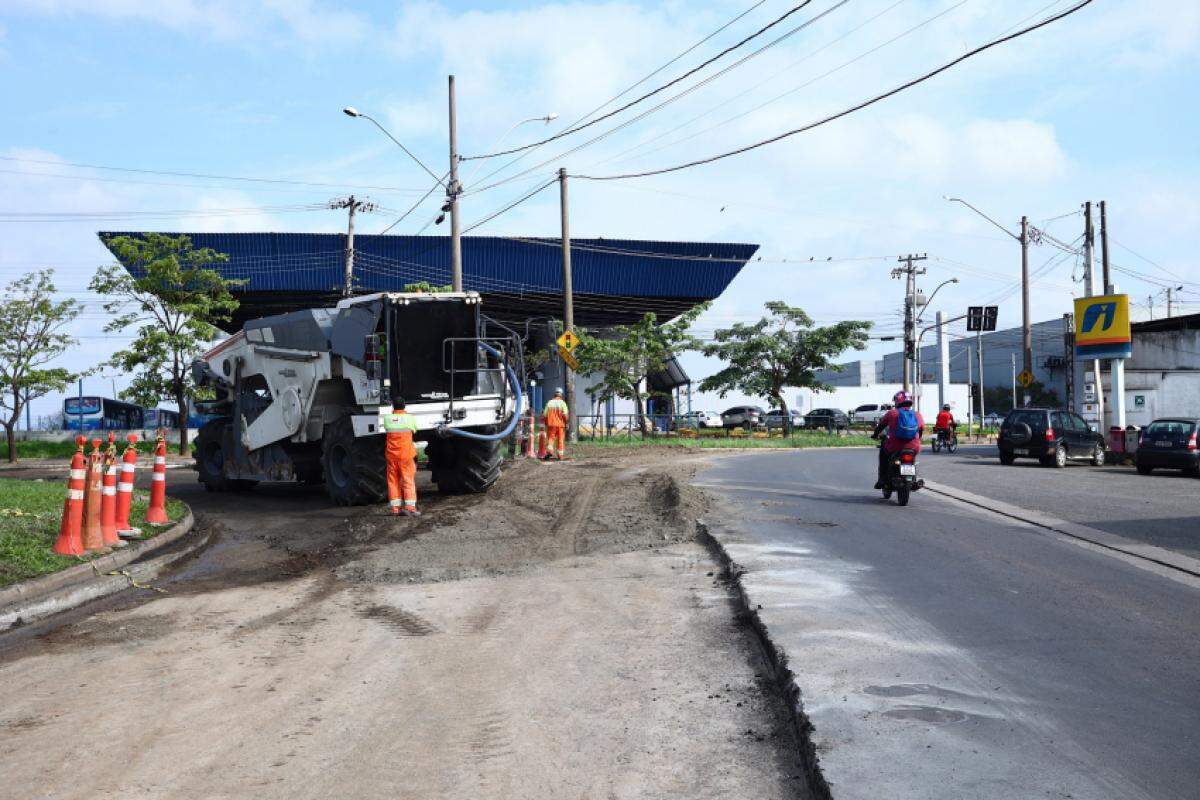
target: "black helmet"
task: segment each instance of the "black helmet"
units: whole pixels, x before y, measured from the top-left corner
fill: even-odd
[[[950,404],[946,403],[947,404],[943,404],[942,409],[946,411],[950,411],[952,409],[951,408]]]

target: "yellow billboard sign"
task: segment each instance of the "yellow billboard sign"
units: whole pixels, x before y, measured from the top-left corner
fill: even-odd
[[[1128,358],[1131,354],[1131,330],[1128,295],[1120,294],[1075,299],[1075,350],[1077,357],[1090,359],[1111,358]]]

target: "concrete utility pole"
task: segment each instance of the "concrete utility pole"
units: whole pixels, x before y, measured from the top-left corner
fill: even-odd
[[[977,347],[978,363],[979,383],[980,387],[979,398],[980,427],[982,431],[984,425],[983,420],[985,413],[984,391],[985,387],[984,380],[984,367],[981,331],[976,331],[977,335]]]
[[[1095,234],[1092,218],[1092,203],[1088,200],[1084,205],[1085,228],[1084,241],[1084,265],[1085,287],[1086,296],[1090,297],[1095,296],[1094,265]],[[1103,429],[1105,420],[1104,415],[1105,410],[1100,359],[1091,360],[1099,427]]]
[[[967,414],[968,438],[973,437],[973,429],[974,396],[973,387],[972,364],[973,360],[969,343],[967,343],[963,351],[966,355],[968,384],[968,405]]]
[[[938,373],[938,405],[939,411],[949,400],[949,391],[950,377],[949,360],[948,337],[946,336],[944,314],[939,310],[934,318],[937,328],[937,340],[939,368]]]
[[[455,77],[450,75],[448,81],[449,115],[449,154],[450,160],[449,181],[446,186],[451,224],[451,268],[452,290],[456,292],[463,292],[461,238],[461,229],[458,198],[461,188],[458,179],[458,162],[456,124]]]
[[[1028,221],[1027,215],[1021,218],[1021,231],[1020,240],[1022,255],[1021,277],[1022,293],[1022,329],[1023,369],[1031,374],[1033,367],[1030,304],[1028,248],[1029,244]],[[1024,403],[1027,407],[1031,402],[1031,396],[1027,389],[1024,393]],[[1016,403],[1014,398],[1014,408]]]
[[[573,332],[573,297],[571,251],[571,244],[569,228],[569,215],[567,173],[565,168],[560,168],[558,172],[560,187],[560,199],[563,299],[564,332]],[[565,399],[569,409],[569,435],[572,442],[578,441],[577,413],[574,404],[574,374],[570,367],[564,362],[563,366]]]
[[[331,201],[329,205],[330,209],[348,209],[348,228],[344,267],[344,280],[342,292],[342,297],[350,297],[353,293],[354,239],[354,226],[355,214],[358,209],[368,213],[376,208],[376,204],[358,199],[351,195],[347,198]]]
[[[1017,372],[1016,367],[1016,356],[1014,352],[1011,356],[1012,363],[1011,367],[1012,373],[1012,391],[1012,407],[1017,408],[1017,389],[1016,376]]]
[[[1101,232],[1102,272],[1104,289],[1103,294],[1109,294],[1113,292],[1110,271],[1109,254],[1107,229],[1106,201],[1099,201]]]
[[[903,262],[906,266],[894,268],[891,274],[894,279],[903,276],[906,281],[904,331],[903,388],[905,392],[910,392],[912,385],[912,360],[915,355],[915,293],[916,287],[915,280],[918,275],[925,274],[926,270],[922,268],[918,269],[914,267],[914,262],[926,260],[927,255],[909,255],[897,258],[899,262]]]
[[[1166,315],[1168,319],[1171,318],[1173,309],[1172,305],[1173,303],[1173,299],[1172,295],[1173,291],[1172,287],[1168,287],[1166,290],[1166,294],[1167,306],[1166,304],[1167,311]]]
[[[1154,318],[1154,305],[1153,303],[1154,299],[1153,294],[1147,296],[1149,312],[1149,318],[1152,322]]]
[[[1065,393],[1067,401],[1067,409],[1076,409],[1075,400],[1076,395],[1075,386],[1076,380],[1074,346],[1074,315],[1069,312],[1063,315],[1064,358],[1067,365],[1065,380]]]

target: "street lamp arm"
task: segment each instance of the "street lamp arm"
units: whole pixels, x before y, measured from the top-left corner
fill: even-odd
[[[995,220],[967,201],[960,198],[944,196],[942,197],[949,202],[957,202],[969,208],[988,221],[1007,235],[1015,240],[1020,241],[1021,237],[1014,234]]]
[[[373,124],[399,147],[406,154],[432,177],[436,180],[439,185],[445,187],[444,181],[419,159],[383,126],[379,122],[369,115],[365,113],[356,111],[352,114],[347,111],[348,115],[367,119]]]
[[[949,284],[959,282],[957,278],[951,278],[938,285],[927,300],[925,306],[920,313],[916,315],[915,319],[916,323],[920,321],[925,309],[926,309],[931,305],[934,298],[940,289]]]

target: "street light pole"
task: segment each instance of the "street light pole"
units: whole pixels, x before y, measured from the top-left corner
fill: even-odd
[[[458,163],[456,121],[455,76],[450,75],[448,79],[449,143],[449,154],[450,160],[449,181],[446,187],[451,223],[451,275],[453,292],[463,291],[462,270],[461,233],[458,198],[460,191],[460,185],[458,179]]]
[[[1029,243],[1027,215],[1021,217],[1021,265],[1022,303],[1022,332],[1023,370],[1032,376],[1032,343],[1030,309],[1029,274],[1028,247]],[[1031,402],[1031,396],[1027,389],[1024,393],[1024,403],[1027,407]],[[1014,389],[1014,408],[1016,407]]]

